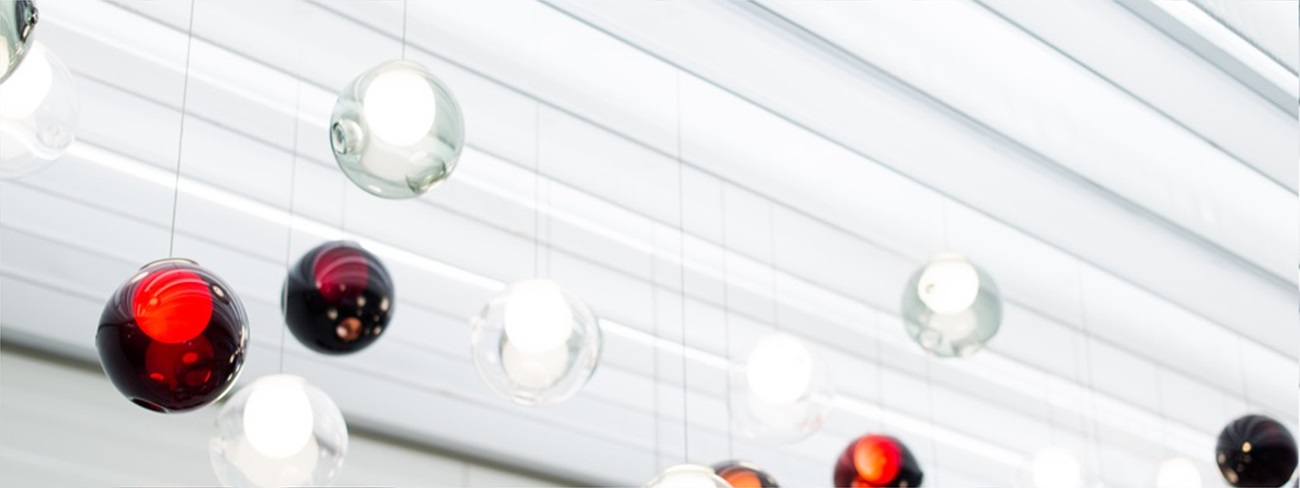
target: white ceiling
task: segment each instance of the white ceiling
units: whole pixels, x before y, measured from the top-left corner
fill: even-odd
[[[287,258],[340,235],[360,240],[384,259],[396,278],[399,302],[392,334],[360,355],[319,357],[289,340],[285,367],[325,387],[356,425],[599,484],[635,485],[684,456],[706,463],[733,457],[752,459],[789,486],[826,485],[837,453],[856,435],[883,429],[909,442],[926,467],[929,486],[1007,485],[1037,448],[1058,442],[1077,448],[1108,486],[1149,486],[1160,459],[1188,455],[1215,481],[1209,447],[1222,424],[1245,411],[1264,411],[1295,424],[1297,399],[1297,165],[1294,54],[1268,41],[1295,35],[1296,24],[1211,2],[1155,20],[1157,4],[1093,2],[794,2],[410,1],[407,56],[426,64],[454,90],[466,113],[468,147],[453,178],[418,201],[380,201],[350,186],[332,163],[325,130],[336,92],[361,71],[401,54],[402,2],[327,0],[198,0],[186,92],[188,1],[45,0],[38,34],[76,73],[82,109],[78,142],[64,159],[36,176],[0,184],[0,318],[5,338],[88,358],[102,300],[139,266],[167,254],[177,153],[181,155],[175,249],[222,275],[239,292],[254,324],[247,379],[273,370],[282,338],[277,302]],[[561,406],[526,410],[500,401],[478,382],[469,359],[467,320],[498,286],[534,273],[534,210],[542,210],[543,270],[586,299],[604,320],[605,361],[582,394]],[[773,289],[781,328],[814,341],[832,366],[839,397],[827,428],[798,445],[767,445],[729,436],[725,403],[726,357],[740,357],[773,322]],[[902,285],[927,256],[947,246],[966,253],[988,270],[1006,296],[1006,320],[989,350],[963,360],[930,360],[906,337],[897,314]],[[1228,64],[1185,37],[1207,30],[1171,27],[1196,12],[1238,37],[1197,37],[1230,53],[1255,48]],[[688,429],[683,437],[681,317],[685,314]],[[533,170],[543,173],[536,205]]]

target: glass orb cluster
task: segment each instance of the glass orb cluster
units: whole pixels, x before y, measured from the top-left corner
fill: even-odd
[[[552,404],[566,400],[586,384],[600,360],[603,342],[598,320],[594,314],[584,303],[549,280],[531,279],[514,283],[497,293],[471,321],[471,346],[474,363],[479,375],[495,393],[516,403],[526,405]]]
[[[274,488],[286,486],[317,486],[327,484],[338,474],[348,447],[348,430],[342,414],[329,396],[302,378],[294,375],[277,374],[262,377],[237,392],[219,411],[209,445],[209,455],[215,471],[222,484],[244,488]]]
[[[819,355],[803,340],[793,335],[781,332],[773,332],[761,337],[742,363],[731,369],[733,387],[730,396],[734,423],[741,433],[751,438],[782,443],[794,442],[812,434],[823,425],[831,409],[835,394],[828,369]]]
[[[957,357],[970,355],[982,349],[996,333],[1001,324],[1002,308],[998,289],[991,277],[960,254],[944,252],[934,255],[927,264],[913,274],[905,288],[902,300],[903,318],[908,334],[926,351],[941,357]]]
[[[644,484],[642,488],[731,488],[731,486],[710,467],[693,464],[679,464],[666,469]]]
[[[243,306],[231,287],[211,272],[192,261],[181,259],[163,259],[148,264],[118,288],[104,308],[96,335],[96,344],[102,367],[113,385],[132,402],[149,410],[168,413],[189,411],[215,402],[233,385],[242,367],[249,335],[248,320]]]
[[[393,199],[415,198],[448,178],[454,169],[464,144],[464,123],[460,106],[445,85],[421,65],[410,61],[388,61],[359,75],[339,96],[330,120],[331,145],[336,160],[345,175],[360,188],[376,196]]]
[[[386,329],[393,316],[395,306],[394,285],[388,271],[380,260],[353,241],[330,241],[322,244],[309,251],[291,267],[284,285],[282,308],[287,326],[298,341],[311,350],[326,354],[343,354],[359,351],[374,343]]]

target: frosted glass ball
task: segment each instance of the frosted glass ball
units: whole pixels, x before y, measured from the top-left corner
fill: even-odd
[[[789,443],[805,438],[821,428],[830,412],[835,394],[827,366],[807,342],[790,334],[774,332],[760,338],[743,362],[730,369],[732,388],[730,395],[734,424],[741,433],[750,438],[781,443]]]
[[[29,175],[43,169],[63,155],[75,139],[75,126],[79,110],[73,78],[67,67],[40,42],[33,44],[22,61],[4,82],[0,82],[0,178],[11,179]]]
[[[647,482],[643,487],[648,488],[732,488],[730,484],[715,473],[713,469],[705,466],[692,464],[679,464],[666,469]]]
[[[902,301],[903,318],[908,334],[924,349],[935,355],[943,357],[958,357],[970,355],[982,349],[998,331],[1002,316],[1002,307],[999,290],[991,277],[960,254],[952,253],[940,253],[933,256],[926,265],[914,273],[904,289]]]
[[[273,488],[285,486],[321,486],[330,484],[339,471],[347,450],[348,438],[347,426],[341,413],[329,396],[300,377],[292,375],[278,374],[261,377],[238,392],[220,409],[209,445],[210,458],[217,477],[225,485],[243,488]]]
[[[479,376],[495,393],[516,403],[526,405],[554,404],[566,400],[583,387],[594,372],[602,353],[603,341],[597,317],[585,304],[549,280],[532,279],[514,283],[495,295],[471,321],[471,351]]]
[[[23,59],[32,42],[32,35],[39,18],[38,11],[30,0],[0,0],[0,82],[2,84]]]
[[[448,177],[454,169],[464,144],[464,124],[461,108],[447,87],[420,64],[401,60],[386,62],[361,74],[338,97],[331,120],[331,144],[335,158],[344,174],[360,188],[377,196],[394,199],[417,197]]]

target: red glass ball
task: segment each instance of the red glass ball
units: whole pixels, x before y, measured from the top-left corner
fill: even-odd
[[[743,461],[732,460],[713,465],[714,472],[734,488],[779,488],[777,482],[767,473],[750,463]]]
[[[388,271],[377,258],[354,242],[333,241],[321,244],[304,255],[290,270],[284,286],[282,308],[288,328],[303,345],[317,352],[329,354],[343,354],[355,352],[368,347],[385,331],[392,317],[395,304],[394,287]]]
[[[1216,461],[1224,478],[1229,484],[1239,487],[1275,487],[1284,485],[1292,476],[1297,467],[1297,445],[1294,438],[1284,425],[1268,417],[1260,415],[1247,415],[1233,421],[1220,432],[1216,448]]]
[[[248,321],[241,303],[230,287],[209,271],[186,259],[165,259],[148,264],[116,291],[104,308],[96,336],[96,343],[103,369],[116,388],[131,401],[146,409],[167,413],[183,412],[204,406],[217,400],[232,386],[242,367],[248,335]]]
[[[857,439],[848,446],[837,461],[834,472],[835,487],[858,488],[909,487],[917,487],[921,485],[923,474],[918,462],[906,446],[893,437],[880,435],[866,435]]]

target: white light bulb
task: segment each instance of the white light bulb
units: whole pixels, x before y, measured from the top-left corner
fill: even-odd
[[[517,385],[528,388],[543,389],[551,386],[562,377],[567,370],[569,361],[569,349],[563,345],[546,351],[531,353],[521,351],[511,342],[507,342],[502,351],[502,366],[509,378]]]
[[[934,312],[940,314],[954,314],[968,309],[974,302],[979,292],[980,282],[978,273],[974,266],[959,255],[949,254],[941,254],[927,264],[917,284],[917,293],[924,304]]]
[[[514,284],[503,311],[504,332],[509,343],[523,353],[543,353],[557,349],[567,342],[573,332],[574,320],[573,312],[561,289],[555,283],[544,280],[528,280]]]
[[[654,479],[647,483],[643,488],[717,488],[729,486],[726,481],[717,476],[712,469],[702,466],[690,464],[684,464],[668,468]]]
[[[250,445],[265,456],[273,458],[286,458],[299,452],[311,440],[314,421],[311,405],[301,378],[289,375],[274,375],[258,381],[246,404],[243,415],[244,431]]]
[[[1078,488],[1083,484],[1081,467],[1074,453],[1062,447],[1049,447],[1038,452],[1033,461],[1032,474],[1034,488]]]
[[[382,72],[368,85],[363,96],[363,115],[372,133],[381,140],[397,146],[409,145],[425,137],[433,127],[437,113],[437,100],[433,89],[420,74],[408,69],[395,69]]]
[[[53,81],[53,69],[47,58],[43,44],[36,43],[8,79],[0,84],[0,118],[8,120],[18,120],[23,119],[34,113],[49,94]]]
[[[753,395],[761,401],[774,405],[788,405],[797,402],[807,394],[812,385],[814,373],[814,362],[812,354],[799,338],[787,334],[778,333],[764,336],[749,353],[746,364],[746,378]]]
[[[1156,479],[1156,488],[1202,488],[1202,483],[1201,475],[1195,465],[1186,458],[1177,457],[1165,460],[1159,467]]]

